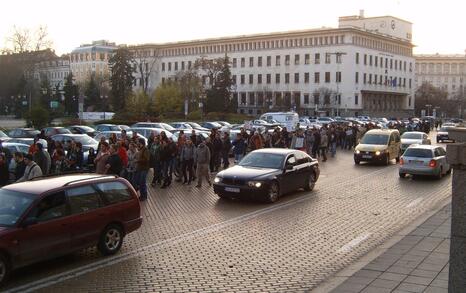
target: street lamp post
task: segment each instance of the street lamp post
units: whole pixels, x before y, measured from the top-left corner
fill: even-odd
[[[429,109],[433,106],[430,104],[426,104],[425,106],[427,111],[426,116],[429,116]]]
[[[325,53],[329,55],[334,55],[336,56],[337,72],[339,72],[339,77],[338,81],[336,78],[336,88],[335,101],[337,105],[336,109],[337,115],[340,115],[340,112],[339,114],[341,100],[339,90],[339,84],[341,81],[341,73],[339,70],[339,64],[341,64],[342,63],[341,56],[348,54],[345,52],[333,52],[329,53]]]

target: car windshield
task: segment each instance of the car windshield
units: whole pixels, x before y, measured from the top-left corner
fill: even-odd
[[[65,128],[57,128],[57,133],[62,134],[69,134],[71,133],[70,130],[69,130]]]
[[[18,220],[33,201],[34,197],[33,195],[4,189],[0,189],[0,226],[12,226],[16,224]]]
[[[284,156],[279,154],[263,153],[259,152],[257,153],[251,153],[246,156],[240,161],[239,165],[245,167],[271,168],[272,169],[281,169],[283,164]]]
[[[439,131],[440,132],[447,132],[453,127],[441,127]]]
[[[416,133],[405,133],[400,137],[403,139],[422,139],[422,134]]]
[[[40,134],[40,131],[36,130],[26,130],[25,132],[29,135],[35,135]]]
[[[81,135],[83,136],[77,136],[72,138],[76,141],[79,142],[80,142],[84,145],[93,145],[98,144],[98,142],[92,138],[86,135]]]
[[[94,130],[93,128],[86,126],[78,126],[80,127],[75,127],[83,131],[89,132],[93,132]]]
[[[433,156],[432,151],[429,149],[422,149],[412,148],[408,148],[403,155],[403,156],[408,157],[428,158],[432,158]]]
[[[9,137],[2,131],[0,131],[0,137]]]
[[[367,134],[365,135],[364,135],[361,141],[361,144],[378,145],[383,145],[387,144],[388,138],[388,136],[387,135],[375,134]]]
[[[170,125],[166,123],[160,123],[160,124],[165,130],[172,131],[176,129]]]
[[[188,123],[193,127],[200,128],[202,128],[202,126],[197,123],[193,122]]]

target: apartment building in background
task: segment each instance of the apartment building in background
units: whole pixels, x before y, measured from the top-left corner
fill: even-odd
[[[90,44],[85,44],[73,50],[70,54],[70,68],[76,82],[79,83],[86,81],[92,73],[101,78],[109,75],[109,69],[108,62],[112,55],[113,51],[118,48],[116,44],[105,40],[100,40],[98,41],[94,41]]]
[[[161,44],[146,44],[129,47],[145,54],[145,62],[155,66],[149,77],[148,83],[151,90],[168,80],[173,79],[177,73],[190,69],[196,60],[202,57],[207,58],[229,57],[233,79],[235,84],[233,94],[238,100],[238,112],[255,115],[272,110],[295,110],[302,114],[339,115],[344,116],[368,114],[374,116],[405,116],[411,114],[414,108],[414,73],[415,61],[412,51],[412,23],[391,16],[373,17],[365,18],[362,11],[358,16],[339,17],[339,28],[324,28],[209,39]],[[141,76],[136,75],[135,89],[141,85]]]
[[[448,96],[450,99],[459,95],[465,98],[465,94],[464,92],[466,84],[466,54],[454,54],[450,55],[442,54],[431,54],[425,55],[415,55],[416,63],[416,76],[415,78],[416,88],[420,87],[423,83],[427,82],[436,87],[441,88],[448,92]]]

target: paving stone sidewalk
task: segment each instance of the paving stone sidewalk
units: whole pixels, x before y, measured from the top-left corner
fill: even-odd
[[[380,293],[389,292],[434,292],[439,293],[448,292],[448,282],[451,214],[451,203],[447,205],[378,257],[354,274],[331,292],[336,293],[361,292],[365,293],[374,292]]]

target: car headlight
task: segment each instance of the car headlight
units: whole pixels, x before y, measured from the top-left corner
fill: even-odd
[[[360,150],[356,150],[355,152],[356,154],[360,154]]]
[[[382,153],[380,151],[376,151],[375,154],[377,156],[378,156]]]
[[[215,183],[220,183],[222,181],[220,177],[215,177],[214,180]]]
[[[253,187],[260,188],[262,186],[262,182],[254,181],[249,181],[248,184],[249,187]]]

